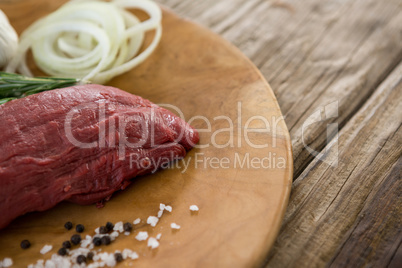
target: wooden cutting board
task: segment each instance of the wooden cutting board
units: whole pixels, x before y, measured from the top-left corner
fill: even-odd
[[[62,242],[69,239],[74,231],[66,231],[63,226],[66,221],[83,224],[86,228],[85,234],[94,235],[94,229],[107,222],[132,221],[139,217],[142,221],[129,236],[121,235],[111,245],[101,247],[103,251],[111,252],[128,248],[136,251],[141,258],[134,261],[125,260],[120,266],[155,267],[247,267],[260,265],[273,243],[279,229],[289,196],[293,169],[291,146],[289,135],[274,94],[255,66],[232,45],[208,30],[165,10],[163,14],[163,38],[156,51],[145,63],[129,72],[112,80],[109,84],[151,100],[158,104],[169,104],[179,108],[187,121],[191,119],[194,127],[202,129],[200,143],[204,148],[193,149],[186,157],[187,169],[183,168],[183,162],[176,162],[176,167],[160,171],[152,175],[136,178],[129,188],[114,195],[104,208],[62,203],[48,211],[31,213],[15,220],[6,228],[0,231],[0,260],[10,256],[18,268],[42,259],[49,259],[60,247]],[[27,0],[23,1],[0,1],[0,7],[8,16],[19,33],[35,20],[59,7],[64,1],[44,0]],[[152,250],[148,248],[145,241],[140,242],[134,238],[139,231],[146,231],[153,237],[162,233],[159,248]],[[174,211],[164,213],[156,227],[145,224],[147,217],[158,213],[160,203],[171,205]],[[33,245],[27,250],[22,250],[19,245],[22,239],[29,239]],[[45,255],[38,253],[45,244],[53,245],[53,250]],[[190,213],[189,206],[195,204],[200,208],[198,213]],[[170,228],[171,223],[178,223],[182,229],[175,231]]]

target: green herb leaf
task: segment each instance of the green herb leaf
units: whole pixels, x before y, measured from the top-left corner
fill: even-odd
[[[64,78],[42,77],[27,77],[22,75],[4,72],[0,72],[0,105],[12,100],[15,99],[21,98],[44,91],[76,85],[81,83],[81,80],[73,78]]]
[[[0,99],[0,105],[12,100],[17,99],[15,98],[2,98],[4,99]]]

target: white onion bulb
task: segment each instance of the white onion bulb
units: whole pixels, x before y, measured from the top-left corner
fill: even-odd
[[[4,67],[14,56],[16,54],[18,46],[18,36],[16,32],[12,26],[11,26],[9,21],[7,17],[1,9],[0,12],[0,68]]]

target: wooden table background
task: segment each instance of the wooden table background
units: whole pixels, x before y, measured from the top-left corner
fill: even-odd
[[[402,267],[401,188],[402,144],[402,0],[306,0],[302,1],[290,0],[157,0],[178,14],[201,24],[222,36],[240,49],[261,71],[275,92],[291,135],[294,154],[294,181],[289,204],[279,236],[264,265],[274,267]]]

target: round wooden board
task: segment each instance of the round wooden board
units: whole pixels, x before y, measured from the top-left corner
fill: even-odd
[[[49,259],[74,232],[65,230],[63,226],[66,221],[85,224],[85,234],[94,235],[94,229],[108,221],[132,221],[141,217],[141,222],[129,236],[121,235],[111,245],[102,247],[103,251],[112,252],[129,248],[139,253],[140,259],[133,261],[126,260],[119,266],[154,267],[244,267],[258,266],[267,254],[279,230],[290,192],[293,168],[291,146],[288,132],[273,92],[254,65],[233,46],[215,34],[193,23],[178,17],[166,9],[163,14],[163,37],[159,46],[152,56],[139,67],[113,80],[109,84],[151,100],[158,104],[169,104],[180,108],[187,121],[193,117],[192,126],[205,130],[200,133],[202,148],[195,148],[183,159],[189,165],[185,171],[182,161],[176,163],[176,167],[163,170],[152,175],[136,178],[126,190],[116,193],[103,209],[98,209],[94,206],[83,206],[67,203],[61,203],[49,211],[32,213],[18,218],[6,228],[0,231],[0,259],[11,257],[18,268],[42,259]],[[1,1],[0,6],[19,33],[37,18],[56,9],[63,1],[28,0],[24,1]],[[134,238],[139,231],[146,231],[153,237],[162,233],[159,248],[151,250],[145,241],[140,242]],[[160,203],[171,205],[174,211],[164,213],[156,227],[146,224],[147,217],[158,213]],[[24,239],[29,239],[33,245],[27,250],[22,250],[18,244]],[[45,255],[38,253],[45,244],[53,245],[53,250]],[[200,208],[199,213],[190,213],[189,206],[195,204]],[[174,231],[169,225],[174,222],[180,225],[182,229]],[[205,119],[210,122],[210,132],[206,123]]]

